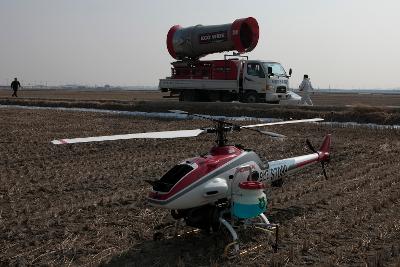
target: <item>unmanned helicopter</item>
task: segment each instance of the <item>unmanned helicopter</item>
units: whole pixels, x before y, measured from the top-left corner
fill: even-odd
[[[264,131],[257,129],[266,126],[308,122],[316,122],[324,120],[320,118],[264,123],[244,126],[199,114],[191,114],[187,112],[178,110],[171,110],[170,112],[192,116],[213,121],[216,126],[209,128],[187,130],[152,132],[118,135],[54,140],[50,142],[57,145],[141,138],[176,138],[195,137],[205,133],[212,133],[216,135],[216,143],[207,154],[184,160],[172,168],[159,179],[155,180],[146,180],[152,187],[147,198],[150,205],[171,210],[172,217],[177,220],[176,230],[182,220],[188,226],[207,231],[219,231],[223,225],[231,234],[233,242],[227,245],[226,250],[232,246],[235,252],[239,251],[238,235],[235,229],[241,226],[253,226],[271,231],[275,230],[276,235],[275,248],[277,248],[277,224],[270,223],[264,213],[268,207],[267,198],[265,191],[267,186],[281,187],[283,183],[283,177],[316,163],[321,163],[324,176],[326,177],[325,164],[329,162],[330,156],[331,134],[326,135],[319,150],[315,149],[307,139],[306,143],[313,153],[264,163],[254,151],[245,149],[238,145],[227,145],[227,134],[231,132],[245,130],[255,131],[273,138],[285,138],[285,136],[274,132]]]

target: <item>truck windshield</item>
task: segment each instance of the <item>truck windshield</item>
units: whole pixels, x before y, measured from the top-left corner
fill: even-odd
[[[266,62],[262,64],[267,71],[269,66],[270,67],[272,68],[272,72],[274,75],[281,76],[286,76],[286,73],[282,66],[278,63],[272,63]]]

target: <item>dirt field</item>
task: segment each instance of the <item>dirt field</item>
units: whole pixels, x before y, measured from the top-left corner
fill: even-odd
[[[148,100],[165,100],[178,101],[178,98],[164,98],[164,96],[169,96],[169,93],[162,93],[159,91],[89,91],[67,90],[22,90],[18,91],[19,98],[28,99],[42,99],[85,100],[116,100],[125,101]],[[0,99],[10,98],[12,91],[8,90],[0,90]]]
[[[178,101],[178,98],[164,98],[170,95],[167,93],[162,93],[158,91],[86,91],[64,90],[22,90],[19,91],[19,97],[25,99],[44,99],[75,100],[111,100],[128,101],[149,100]],[[344,94],[336,93],[332,94],[322,93],[316,93],[312,97],[314,105],[325,106],[367,105],[372,106],[400,106],[400,94],[396,95],[372,94]],[[11,90],[0,90],[0,99],[6,99],[11,97]]]
[[[272,127],[268,129],[290,136],[285,142],[270,139],[251,132],[235,133],[228,137],[233,142],[256,150],[266,161],[309,153],[304,141],[308,137],[317,147],[326,133],[333,133],[332,161],[328,169],[329,180],[324,178],[319,167],[315,166],[287,179],[283,187],[273,189],[269,197],[272,204],[269,219],[282,225],[280,233],[281,242],[278,253],[273,253],[265,234],[242,234],[244,246],[264,245],[244,256],[229,260],[222,258],[224,238],[220,236],[208,236],[201,234],[163,241],[151,241],[156,226],[172,221],[167,211],[150,207],[144,199],[150,187],[142,179],[159,177],[171,167],[181,160],[207,151],[214,140],[214,136],[202,136],[198,138],[179,140],[131,140],[67,146],[53,146],[48,141],[58,138],[90,136],[164,130],[187,129],[209,126],[208,122],[161,120],[78,112],[0,109],[0,265],[38,265],[71,266],[82,265],[129,266],[293,266],[305,265],[400,266],[400,132],[393,130],[378,130],[335,128],[311,124]]]
[[[52,107],[75,108],[105,109],[110,110],[150,112],[165,112],[178,109],[187,111],[193,113],[197,113],[221,116],[243,116],[263,118],[277,118],[289,120],[294,119],[300,119],[320,117],[327,121],[340,122],[350,122],[380,124],[391,125],[400,125],[400,108],[388,107],[389,100],[386,102],[386,106],[372,106],[363,104],[352,106],[290,106],[261,103],[249,104],[251,103],[225,102],[187,102],[156,100],[134,100],[130,101],[114,100],[90,100],[68,99],[49,99],[27,98],[0,98],[0,105],[18,105],[29,106]]]

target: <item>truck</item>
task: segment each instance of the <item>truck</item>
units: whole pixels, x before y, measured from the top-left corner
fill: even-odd
[[[289,78],[293,72],[290,68],[288,74],[279,62],[262,60],[251,60],[241,54],[252,51],[256,47],[259,37],[259,29],[257,21],[251,17],[236,20],[230,24],[204,26],[200,25],[184,28],[178,25],[172,26],[167,35],[167,49],[171,56],[178,60],[172,63],[171,76],[159,81],[159,89],[163,92],[168,92],[172,95],[178,96],[180,101],[220,101],[224,102],[237,101],[249,103],[263,102],[272,103],[278,103],[282,100],[289,100],[292,95],[289,91]],[[199,60],[205,55],[226,51],[237,51],[229,55],[225,55],[223,60]]]

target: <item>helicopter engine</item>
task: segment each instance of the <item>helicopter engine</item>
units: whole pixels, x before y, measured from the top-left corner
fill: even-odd
[[[177,220],[184,219],[186,225],[207,231],[211,229],[215,232],[220,228],[219,215],[220,211],[222,208],[215,205],[208,204],[203,206],[182,210],[172,210],[171,213],[172,217]],[[225,204],[228,204],[227,200]]]

